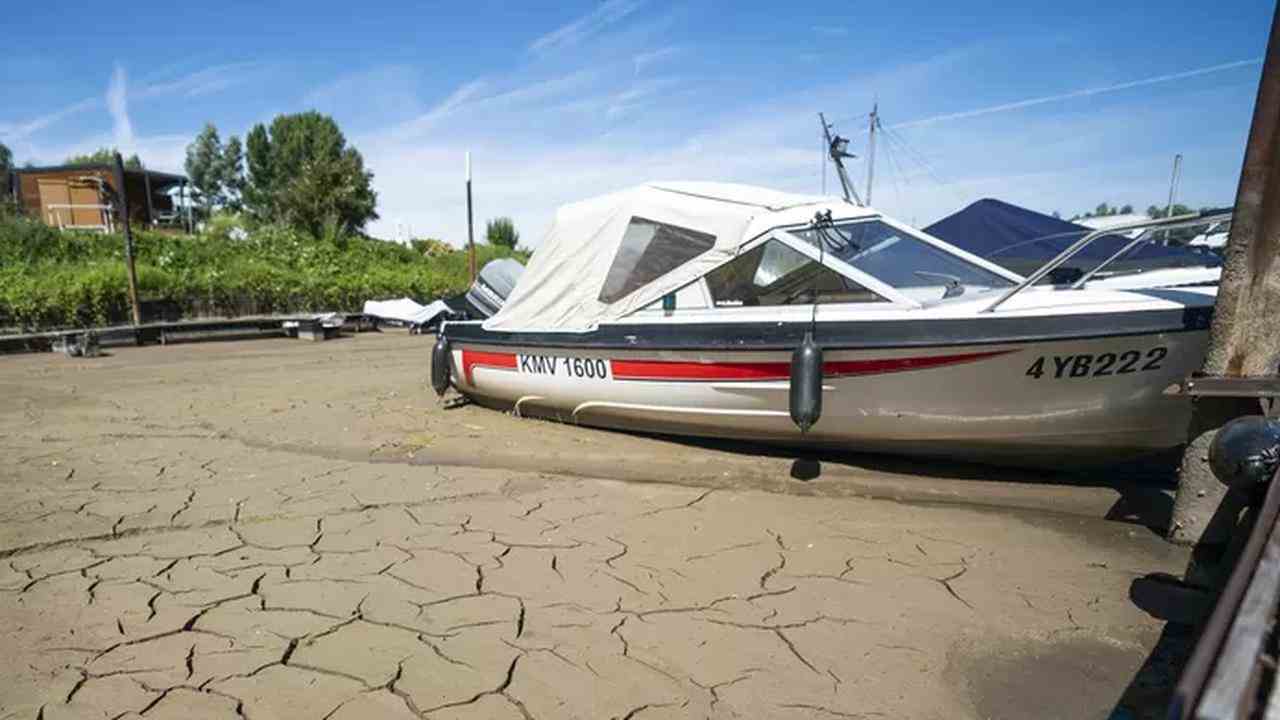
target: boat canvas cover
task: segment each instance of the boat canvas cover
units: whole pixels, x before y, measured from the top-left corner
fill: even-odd
[[[372,300],[365,301],[362,314],[369,317],[400,322],[410,325],[424,326],[432,324],[442,317],[454,313],[453,309],[441,299],[424,306],[408,297],[398,299],[378,301]]]
[[[923,229],[928,234],[1023,275],[1030,274],[1092,230],[1090,228],[994,199],[981,199]],[[1215,265],[1219,263],[1216,257],[1188,248],[1158,245],[1148,242],[1139,245],[1107,268],[1113,271]],[[1066,263],[1065,267],[1074,267],[1085,273],[1120,250],[1132,239],[1119,235],[1110,235],[1099,238]]]
[[[776,227],[810,221],[818,205],[832,208],[836,218],[873,214],[839,199],[788,194],[751,186],[713,183],[651,183],[560,207],[551,228],[500,311],[483,323],[486,330],[517,332],[589,332],[603,322],[622,318],[695,280],[733,256],[744,243]]]

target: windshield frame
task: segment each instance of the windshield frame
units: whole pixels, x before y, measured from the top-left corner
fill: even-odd
[[[884,298],[888,303],[856,303],[849,306],[883,308],[919,309],[935,305],[936,301],[920,301],[874,276],[847,263],[831,252],[823,252],[814,244],[794,233],[812,228],[812,223],[782,225],[764,232],[739,246],[728,262],[772,239],[776,239],[813,260],[843,275]],[[880,214],[838,218],[833,221],[837,226],[879,221],[901,233],[1007,280],[1014,286],[1023,281],[1024,277],[1004,267],[963,250],[930,235]],[[818,303],[824,305],[836,305],[842,303]]]
[[[922,273],[955,280],[959,287],[976,290],[980,293],[994,290],[999,291],[1020,283],[1024,279],[1008,269],[980,258],[910,227],[881,216],[875,217],[833,221],[827,233],[836,236],[836,243],[850,235],[858,237],[860,228],[879,226],[873,233],[893,242],[878,242],[866,248],[854,245],[854,255],[847,259],[840,257],[847,264],[854,265],[861,256],[875,254],[881,246],[887,248],[901,240],[908,252],[931,254],[937,257],[936,262],[948,264],[952,267],[939,266],[936,272]],[[875,275],[877,263],[873,261],[872,266],[863,268],[860,262],[856,267],[911,296],[918,288],[933,286],[899,281],[900,275],[892,271],[886,276]],[[816,228],[806,227],[793,231],[802,241],[815,245],[820,243]],[[828,245],[826,250],[842,256],[842,251],[834,251]],[[926,306],[934,303],[930,300],[924,299]],[[943,300],[953,297],[944,293]]]
[[[879,295],[894,305],[912,308],[921,308],[923,304],[911,298],[897,289],[873,276],[850,265],[831,253],[822,252],[815,246],[787,230],[778,228],[739,249],[739,254],[752,249],[770,239],[776,239],[813,260],[860,284],[867,289]]]

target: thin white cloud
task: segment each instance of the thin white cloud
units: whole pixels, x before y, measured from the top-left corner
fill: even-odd
[[[263,68],[263,64],[255,62],[240,62],[212,66],[169,81],[151,83],[140,88],[132,94],[137,98],[144,98],[165,95],[179,94],[185,97],[196,97],[222,91],[248,80]]]
[[[61,120],[88,110],[98,106],[101,100],[98,96],[82,100],[55,111],[24,122],[6,123],[0,123],[0,140],[11,142],[23,139]]]
[[[440,121],[448,117],[465,104],[481,96],[488,86],[487,80],[477,79],[463,84],[457,88],[449,95],[426,112],[396,128],[393,132],[400,137],[415,135],[433,127]]]
[[[116,146],[123,152],[133,148],[135,139],[131,120],[128,113],[127,104],[128,89],[126,72],[123,65],[116,63],[105,97],[107,107],[113,122],[113,136]]]
[[[554,100],[571,92],[581,90],[599,77],[599,69],[581,69],[566,74],[529,82],[523,85],[500,91],[491,91],[492,83],[484,79],[478,79],[463,84],[443,100],[425,113],[401,125],[392,132],[399,137],[411,136],[434,128],[447,119],[459,116],[463,110],[472,113],[518,108],[529,109],[544,101]]]
[[[127,102],[130,97],[136,100],[179,94],[185,97],[196,97],[225,90],[249,79],[264,66],[260,63],[245,62],[219,65],[200,70],[174,80],[152,83],[129,90],[124,71],[118,64],[114,69],[106,97],[115,127],[132,135],[132,126],[127,113]],[[21,141],[65,119],[99,108],[104,101],[103,97],[90,97],[49,113],[23,121],[0,123],[0,140],[9,143]],[[128,92],[115,95],[117,84]]]
[[[1263,58],[1254,58],[1198,68],[1181,72],[1161,75],[1099,87],[1089,88],[1058,94],[1034,98],[965,111],[941,114],[896,124],[892,127],[899,128],[916,127],[1022,109],[1029,107],[1102,94],[1196,77],[1261,63]]]
[[[649,51],[638,53],[633,57],[634,69],[634,74],[639,75],[650,66],[670,57],[680,52],[680,48],[673,46],[668,46]]]
[[[529,49],[536,53],[546,52],[574,45],[599,32],[606,27],[628,16],[641,6],[641,0],[606,0],[592,12],[537,38],[530,44]]]

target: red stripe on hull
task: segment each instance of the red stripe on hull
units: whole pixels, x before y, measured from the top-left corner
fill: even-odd
[[[618,380],[687,381],[729,381],[784,380],[790,378],[790,364],[780,362],[705,362],[646,360],[615,360],[610,360],[613,377]],[[973,362],[1008,354],[1017,350],[1002,350],[963,354],[859,360],[831,361],[824,363],[824,377],[854,377],[912,371]],[[517,354],[470,350],[463,348],[462,353],[462,372],[468,384],[473,384],[473,369],[478,366],[507,370],[517,370]]]
[[[464,348],[462,352],[462,368],[467,384],[473,385],[472,369],[476,366],[488,367],[513,370],[517,368],[517,359],[514,353],[503,353],[468,350]]]
[[[766,380],[789,377],[789,364],[765,362],[710,362],[706,363],[679,361],[634,360],[612,360],[611,365],[614,378],[626,380]]]
[[[781,380],[790,378],[790,363],[765,362],[747,363],[706,363],[679,361],[624,360],[612,360],[613,378],[625,380],[717,380],[726,381]],[[824,363],[824,377],[844,377],[874,375],[910,371],[978,361],[1014,352],[1009,350],[965,354],[864,360],[832,361]]]

